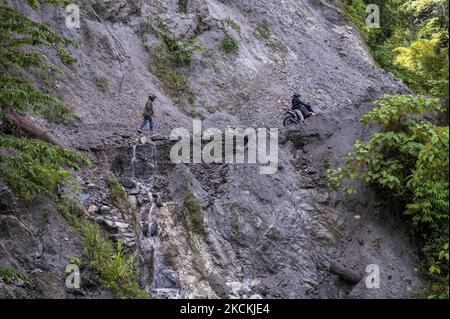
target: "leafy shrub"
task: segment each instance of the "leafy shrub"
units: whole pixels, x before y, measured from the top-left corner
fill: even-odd
[[[164,34],[163,39],[170,53],[172,60],[178,67],[189,66],[196,51],[200,51],[202,48],[200,44],[194,39],[191,39],[185,42],[183,42],[179,39],[172,35]]]
[[[131,298],[149,298],[148,294],[140,289],[138,284],[136,260],[135,257],[126,255],[123,250],[122,244],[118,241],[116,250],[112,241],[101,238],[98,225],[91,222],[84,222],[82,229],[82,233],[86,240],[85,254],[90,259],[93,270],[97,272],[106,286],[116,293]]]
[[[149,69],[162,83],[167,94],[170,95],[183,111],[187,103],[195,103],[195,96],[190,86],[187,71],[176,67],[170,54],[165,51],[161,46],[155,46],[151,52],[151,56],[153,63],[149,64]]]
[[[203,214],[201,206],[192,191],[189,191],[186,195],[184,201],[184,205],[188,212],[193,231],[198,234],[200,235],[204,235],[205,231],[203,221]]]
[[[0,135],[0,149],[4,150],[5,154],[0,157],[0,175],[16,193],[21,198],[26,201],[32,200],[37,195],[42,195],[47,196],[53,199],[57,199],[57,193],[58,187],[63,185],[72,179],[72,174],[64,168],[70,168],[79,169],[81,164],[90,164],[91,162],[87,157],[38,140],[24,139],[6,135]]]
[[[69,263],[72,265],[76,265],[81,268],[83,264],[80,258],[79,257],[71,256],[67,259],[69,259]]]
[[[45,93],[38,89],[34,84],[16,77],[0,72],[0,108],[1,110],[0,119],[7,122],[9,119],[9,112],[13,111],[24,112],[28,112],[32,111],[36,113],[41,114],[47,117],[54,116],[61,118],[72,116],[72,111],[62,104],[59,99],[51,95]]]
[[[60,48],[59,50],[58,48],[58,55],[61,61],[66,64],[68,65],[72,65],[73,64],[77,61],[77,59],[70,55],[64,48]]]
[[[373,186],[383,197],[385,202],[395,204],[404,210],[404,214],[408,217],[418,236],[424,236],[423,258],[425,266],[431,275],[436,272],[442,274],[439,280],[431,276],[434,285],[445,283],[448,288],[448,240],[449,196],[448,192],[449,182],[449,128],[435,125],[429,120],[423,119],[423,114],[428,113],[438,115],[444,110],[439,100],[407,95],[405,96],[388,96],[377,102],[375,108],[361,117],[361,122],[366,125],[375,124],[381,126],[381,131],[373,134],[368,141],[356,141],[353,152],[346,154],[346,166],[328,170],[329,183],[332,188],[342,187],[342,180],[359,180]],[[352,194],[356,190],[350,185],[345,185],[344,191]]]
[[[9,128],[4,132],[17,133],[16,125],[20,127],[20,121],[16,121],[12,115],[16,112],[32,112],[46,116],[67,117],[73,113],[55,97],[44,92],[26,78],[16,76],[32,68],[39,71],[50,72],[59,71],[54,65],[47,63],[45,54],[34,52],[30,48],[38,46],[55,50],[63,62],[70,63],[75,60],[63,48],[69,46],[78,47],[77,43],[61,36],[56,30],[47,25],[32,21],[23,14],[8,6],[9,1],[1,1],[0,6],[0,67],[0,120]],[[30,200],[37,194],[43,195],[56,199],[58,187],[68,181],[72,174],[64,169],[71,168],[77,168],[82,164],[90,161],[86,158],[80,155],[40,141],[6,135],[0,135],[0,149],[3,153],[0,162],[0,175],[23,200]],[[68,4],[66,0],[48,0],[44,2],[55,4]],[[35,7],[40,4],[37,0],[27,0],[28,4]]]
[[[227,34],[222,42],[222,48],[226,54],[233,54],[237,52],[239,50],[239,46],[236,40],[232,37],[228,35]]]

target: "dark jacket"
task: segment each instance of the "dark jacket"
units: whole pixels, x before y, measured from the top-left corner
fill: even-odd
[[[153,116],[153,104],[151,100],[149,99],[146,104],[144,109],[143,116]]]
[[[292,100],[292,109],[295,110],[297,109],[300,110],[305,118],[309,117],[310,113],[314,112],[313,111],[312,107],[309,105],[300,100],[299,98],[295,97]]]

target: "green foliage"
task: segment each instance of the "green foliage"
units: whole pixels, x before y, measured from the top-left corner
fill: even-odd
[[[70,45],[78,47],[74,41],[60,36],[57,31],[47,25],[32,21],[21,13],[5,5],[0,5],[0,101],[3,121],[9,112],[14,111],[26,112],[33,111],[41,114],[61,116],[70,115],[70,111],[56,98],[49,95],[39,89],[30,81],[11,75],[19,70],[32,68],[50,72],[58,71],[56,67],[46,62],[45,54],[34,52],[28,48],[37,46],[55,49],[63,62],[70,62],[74,60],[65,51],[64,47]],[[67,3],[69,2],[55,0],[48,3]],[[34,6],[38,5],[37,1],[28,1],[29,4]]]
[[[51,95],[45,93],[38,89],[34,84],[16,77],[0,72],[0,103],[2,112],[0,115],[0,119],[4,121],[8,120],[8,115],[9,111],[16,111],[25,112],[34,111],[34,112],[48,117],[53,115],[61,118],[66,117],[72,114],[72,111],[62,104],[58,99]]]
[[[195,96],[191,89],[188,77],[188,72],[183,69],[177,68],[173,61],[172,57],[160,46],[154,47],[151,52],[151,56],[153,63],[149,65],[149,69],[162,83],[165,90],[183,110],[188,103],[195,103]]]
[[[424,258],[422,262],[428,273],[431,283],[425,293],[429,299],[448,299],[449,297],[449,252],[449,232],[448,223],[437,228],[432,232],[423,234],[423,240],[424,244],[422,250]]]
[[[148,294],[140,289],[138,283],[138,273],[135,256],[126,256],[123,250],[122,244],[118,241],[116,249],[112,241],[103,239],[100,234],[99,227],[97,224],[85,221],[81,228],[82,233],[86,240],[85,254],[91,260],[91,266],[100,276],[104,284],[114,292],[129,298],[149,298]]]
[[[256,33],[255,33],[258,38],[268,39],[271,37],[272,33],[272,29],[270,23],[266,20],[261,21],[263,22],[258,23],[256,31]]]
[[[161,41],[153,47],[147,49],[152,61],[149,65],[149,71],[153,73],[162,83],[167,94],[169,94],[183,111],[187,105],[195,103],[195,96],[190,86],[189,79],[189,69],[195,52],[202,51],[203,49],[196,39],[190,39],[183,41],[172,34],[164,22],[157,17],[151,17],[148,28],[152,30]]]
[[[32,281],[28,276],[14,270],[0,265],[0,279],[1,279],[7,284],[16,284],[22,281],[30,285],[32,284]]]
[[[58,70],[54,65],[47,63],[45,54],[32,51],[34,47],[47,48],[55,51],[59,56],[62,62],[69,64],[75,61],[63,47],[70,46],[78,47],[76,43],[69,39],[60,36],[58,32],[49,26],[31,20],[23,14],[8,6],[9,1],[1,1],[0,6],[0,107],[1,111],[0,120],[9,126],[11,132],[15,132],[10,115],[14,112],[31,112],[46,116],[67,117],[73,113],[55,97],[45,92],[23,76],[24,71],[42,71],[48,73],[52,73]],[[78,154],[38,141],[4,135],[0,135],[0,149],[3,153],[0,162],[0,175],[21,198],[27,201],[32,199],[37,195],[45,195],[55,200],[58,196],[58,188],[71,179],[71,173],[66,168],[77,168],[84,163],[89,163],[88,159]],[[51,4],[67,4],[71,1],[59,0],[46,0]],[[37,0],[27,0],[28,4],[35,7],[40,4]]]
[[[73,265],[76,265],[81,268],[82,267],[82,263],[81,259],[77,257],[72,256],[67,259],[69,259],[69,263]]]
[[[236,40],[232,37],[228,35],[226,35],[222,42],[222,48],[226,54],[234,54],[239,50],[239,46]]]
[[[172,35],[168,34],[164,34],[163,39],[166,44],[172,60],[177,67],[181,67],[190,66],[193,56],[196,51],[201,51],[202,49],[201,45],[194,39],[189,39],[188,41],[184,42]]]
[[[395,49],[397,54],[394,61],[396,67],[402,72],[402,76],[409,85],[418,92],[430,93],[435,86],[437,80],[443,81],[441,88],[448,87],[448,52],[445,48],[437,49],[439,39],[436,37],[430,40],[426,39],[418,39],[414,41],[407,47],[399,47]],[[438,92],[448,99],[448,88],[447,93],[443,94],[445,91]]]
[[[234,21],[229,17],[222,21],[222,29],[225,35],[224,39],[222,41],[221,46],[223,50],[226,54],[235,54],[239,49],[239,45],[236,39],[232,36],[227,28],[231,28],[239,34],[240,34],[241,30],[240,26]]]
[[[240,25],[235,22],[231,17],[227,17],[225,20],[225,24],[229,27],[234,30],[239,34],[241,33],[241,29]]]
[[[91,164],[90,160],[84,156],[49,144],[38,140],[25,139],[4,135],[0,135],[0,148],[4,153],[0,158],[0,175],[10,186],[17,194],[22,199],[28,201],[32,199],[37,195],[44,195],[56,200],[58,187],[63,185],[72,179],[72,174],[64,169],[67,168],[79,169],[81,164]]]
[[[187,210],[189,214],[191,224],[194,232],[200,235],[204,235],[205,231],[203,221],[203,214],[201,206],[192,191],[189,191],[185,196],[184,201],[184,205]]]
[[[77,59],[73,57],[63,48],[59,48],[58,51],[58,55],[61,61],[66,64],[69,65],[70,65],[74,64],[77,60]]]
[[[96,86],[101,92],[105,93],[108,91],[109,85],[108,80],[104,78],[99,76],[95,76],[95,77],[94,81]]]
[[[382,236],[380,234],[376,234],[376,236],[375,234],[372,240],[372,243],[375,248],[380,249],[381,247]]]
[[[108,180],[108,185],[109,189],[108,196],[112,204],[120,210],[123,215],[125,215],[131,212],[133,212],[133,208],[128,199],[126,195],[125,191],[119,181],[116,177],[113,177]]]
[[[376,62],[381,66],[403,80],[407,85],[418,93],[430,95],[440,98],[443,105],[447,105],[449,96],[448,87],[448,34],[449,20],[448,16],[449,0],[345,0],[344,6],[349,17],[359,28]],[[368,4],[377,4],[380,8],[381,28],[368,28],[365,24],[366,13],[365,9]]]
[[[449,0],[345,0],[344,4],[350,19],[358,26],[375,59],[378,64],[398,77],[414,91],[434,98],[430,98],[407,96],[389,97],[377,103],[377,108],[362,117],[362,124],[374,123],[381,126],[382,132],[374,134],[368,142],[356,141],[355,151],[347,155],[347,166],[328,171],[330,187],[340,187],[343,179],[358,179],[375,186],[388,202],[395,204],[404,210],[418,236],[423,236],[422,257],[424,266],[427,270],[432,283],[428,292],[429,298],[448,298],[448,211],[449,207],[448,186],[448,143],[449,60],[448,56]],[[365,6],[370,3],[379,5],[381,13],[381,29],[370,29],[365,26]],[[425,112],[431,112],[442,126],[422,119]],[[350,184],[343,187],[347,192],[353,189]]]
[[[383,197],[385,202],[398,205],[403,209],[417,235],[424,236],[423,255],[424,265],[429,271],[433,284],[441,287],[444,282],[448,288],[448,237],[449,199],[448,189],[449,185],[449,126],[438,126],[429,120],[424,119],[423,114],[433,114],[437,116],[444,111],[439,99],[416,96],[387,96],[382,100],[376,102],[376,107],[361,117],[361,122],[365,125],[379,125],[382,131],[374,133],[368,141],[356,140],[353,152],[346,154],[346,166],[328,170],[329,183],[332,188],[344,187],[345,192],[355,192],[351,185],[342,185],[342,180],[358,180],[373,186]]]

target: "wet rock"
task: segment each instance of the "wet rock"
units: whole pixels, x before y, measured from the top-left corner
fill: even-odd
[[[144,196],[140,195],[138,195],[137,198],[137,202],[139,206],[141,206],[145,203]]]
[[[136,187],[136,183],[130,178],[126,177],[122,177],[120,180],[122,185],[126,188],[130,189],[134,189]]]
[[[81,202],[85,202],[89,200],[90,196],[89,194],[81,194],[79,197],[79,198]]]
[[[143,234],[146,238],[149,234],[149,222],[148,224],[147,222],[143,224],[142,229]]]
[[[119,228],[124,229],[129,227],[129,224],[127,223],[121,222],[117,222],[117,220],[114,224]]]
[[[208,276],[208,281],[211,287],[220,298],[228,298],[228,297],[232,292],[230,288],[226,284],[224,280],[216,273],[215,272],[211,272]]]
[[[117,231],[118,226],[112,221],[102,216],[99,216],[94,219],[98,224],[102,225],[107,229],[110,231]]]
[[[136,195],[140,194],[140,190],[138,188],[134,188],[132,189],[127,193],[130,195]]]
[[[158,228],[158,227],[156,222],[152,222],[151,224],[150,222],[149,233],[151,237],[153,237],[157,236]]]
[[[172,288],[170,289],[180,288],[180,283],[178,274],[174,271],[169,269],[166,269],[162,271],[160,276],[159,276],[157,284],[159,289],[160,288]]]
[[[107,206],[108,205],[103,205],[100,209],[101,212],[107,212],[111,211],[111,207]]]

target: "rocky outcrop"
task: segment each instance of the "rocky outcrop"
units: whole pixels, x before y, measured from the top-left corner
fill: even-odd
[[[106,290],[98,286],[99,279],[87,268],[81,270],[83,289],[78,291],[67,288],[65,284],[67,276],[66,267],[70,264],[72,258],[83,258],[84,241],[81,235],[70,226],[66,220],[62,217],[55,204],[46,198],[40,197],[26,205],[21,203],[18,199],[6,185],[0,182],[0,263],[2,270],[9,269],[29,280],[18,279],[11,282],[0,276],[0,298],[108,298],[112,295]]]

